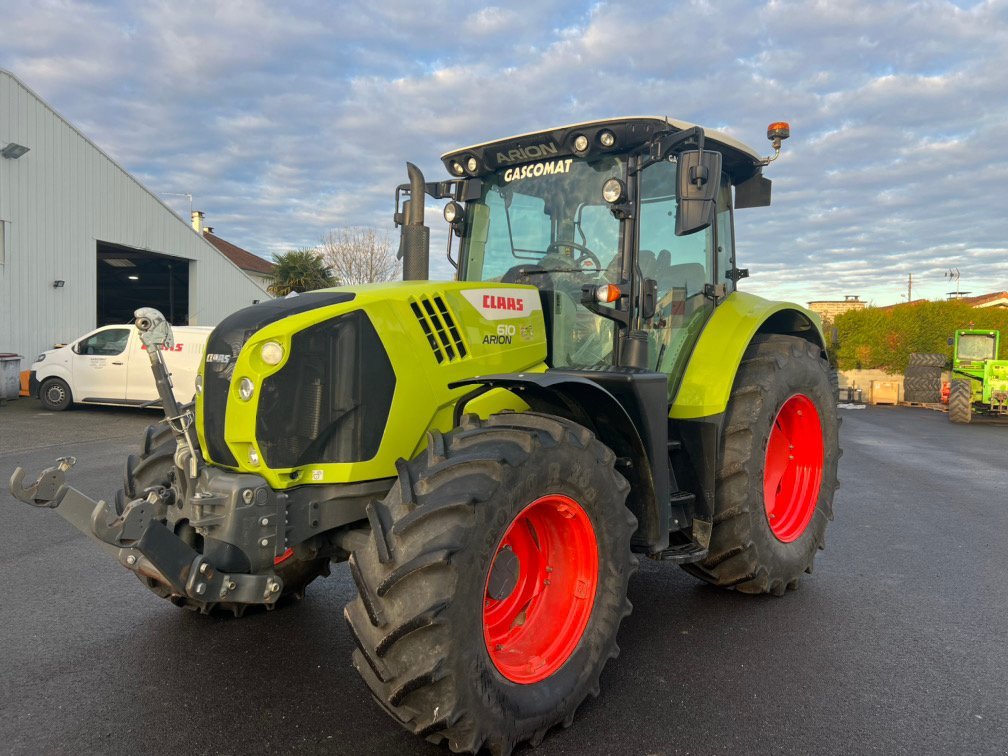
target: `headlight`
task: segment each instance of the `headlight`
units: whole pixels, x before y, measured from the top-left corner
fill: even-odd
[[[589,141],[586,135],[580,134],[575,137],[573,144],[574,151],[579,154],[587,151],[589,147]]]
[[[253,396],[255,387],[251,379],[244,377],[240,380],[238,392],[241,399],[248,402]]]
[[[445,207],[443,213],[445,219],[449,224],[460,223],[464,220],[464,211],[461,205],[454,201],[450,201]]]
[[[626,192],[626,188],[624,184],[620,179],[613,177],[605,181],[603,185],[602,192],[603,198],[607,203],[614,204],[622,200],[625,196]]]
[[[599,141],[602,147],[607,148],[607,149],[613,147],[615,143],[615,137],[613,133],[609,131],[602,131],[599,135]]]
[[[274,341],[264,343],[260,351],[260,356],[264,363],[272,366],[278,364],[283,360],[284,352],[282,345]]]
[[[35,362],[40,362],[45,360],[46,355],[45,353],[41,353],[35,358]]]
[[[203,378],[202,374],[197,374],[194,380],[195,392],[198,394],[202,394],[203,390]]]

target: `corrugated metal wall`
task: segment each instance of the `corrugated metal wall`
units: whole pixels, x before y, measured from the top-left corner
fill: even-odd
[[[27,358],[23,367],[42,349],[75,338],[96,326],[96,241],[103,241],[190,260],[190,324],[213,325],[232,311],[267,297],[263,289],[73,127],[9,72],[0,69],[0,149],[11,141],[31,148],[21,159],[0,159],[0,218],[5,230],[5,259],[0,264],[0,352],[17,352]],[[55,280],[65,280],[64,288],[52,288]]]

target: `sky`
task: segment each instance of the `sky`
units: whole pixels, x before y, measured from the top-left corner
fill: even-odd
[[[429,180],[447,177],[438,156],[456,147],[585,120],[627,115],[666,115],[721,130],[767,154],[766,124],[789,120],[792,134],[779,159],[764,171],[773,181],[773,205],[736,213],[737,259],[752,275],[740,288],[798,302],[855,295],[879,305],[906,301],[908,275],[913,275],[913,298],[942,298],[957,287],[945,275],[958,269],[960,290],[977,294],[1008,289],[1008,225],[1003,194],[1008,176],[1003,130],[1008,120],[1008,0],[980,2],[734,2],[582,2],[513,0],[501,6],[391,0],[380,3],[191,1],[86,3],[69,0],[0,1],[0,66],[12,72],[182,216],[188,216],[187,192],[221,237],[263,256],[317,243],[328,229],[363,224],[392,232],[393,188],[406,180],[405,161],[417,163]],[[428,202],[433,277],[450,278],[439,202]]]

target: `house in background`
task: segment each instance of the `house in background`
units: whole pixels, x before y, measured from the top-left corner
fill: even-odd
[[[275,267],[273,263],[226,240],[214,234],[214,228],[204,225],[204,213],[200,211],[192,211],[192,225],[194,229],[265,290],[272,282],[272,277]]]

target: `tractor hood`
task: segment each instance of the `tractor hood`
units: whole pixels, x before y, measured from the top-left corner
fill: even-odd
[[[204,458],[213,464],[264,476],[275,489],[306,483],[329,483],[375,479],[395,475],[395,459],[411,458],[423,448],[426,429],[450,430],[454,403],[467,390],[447,388],[451,383],[478,375],[545,370],[546,336],[539,293],[534,287],[473,282],[401,282],[324,290],[250,306],[229,316],[210,334],[198,381],[196,423]]]

